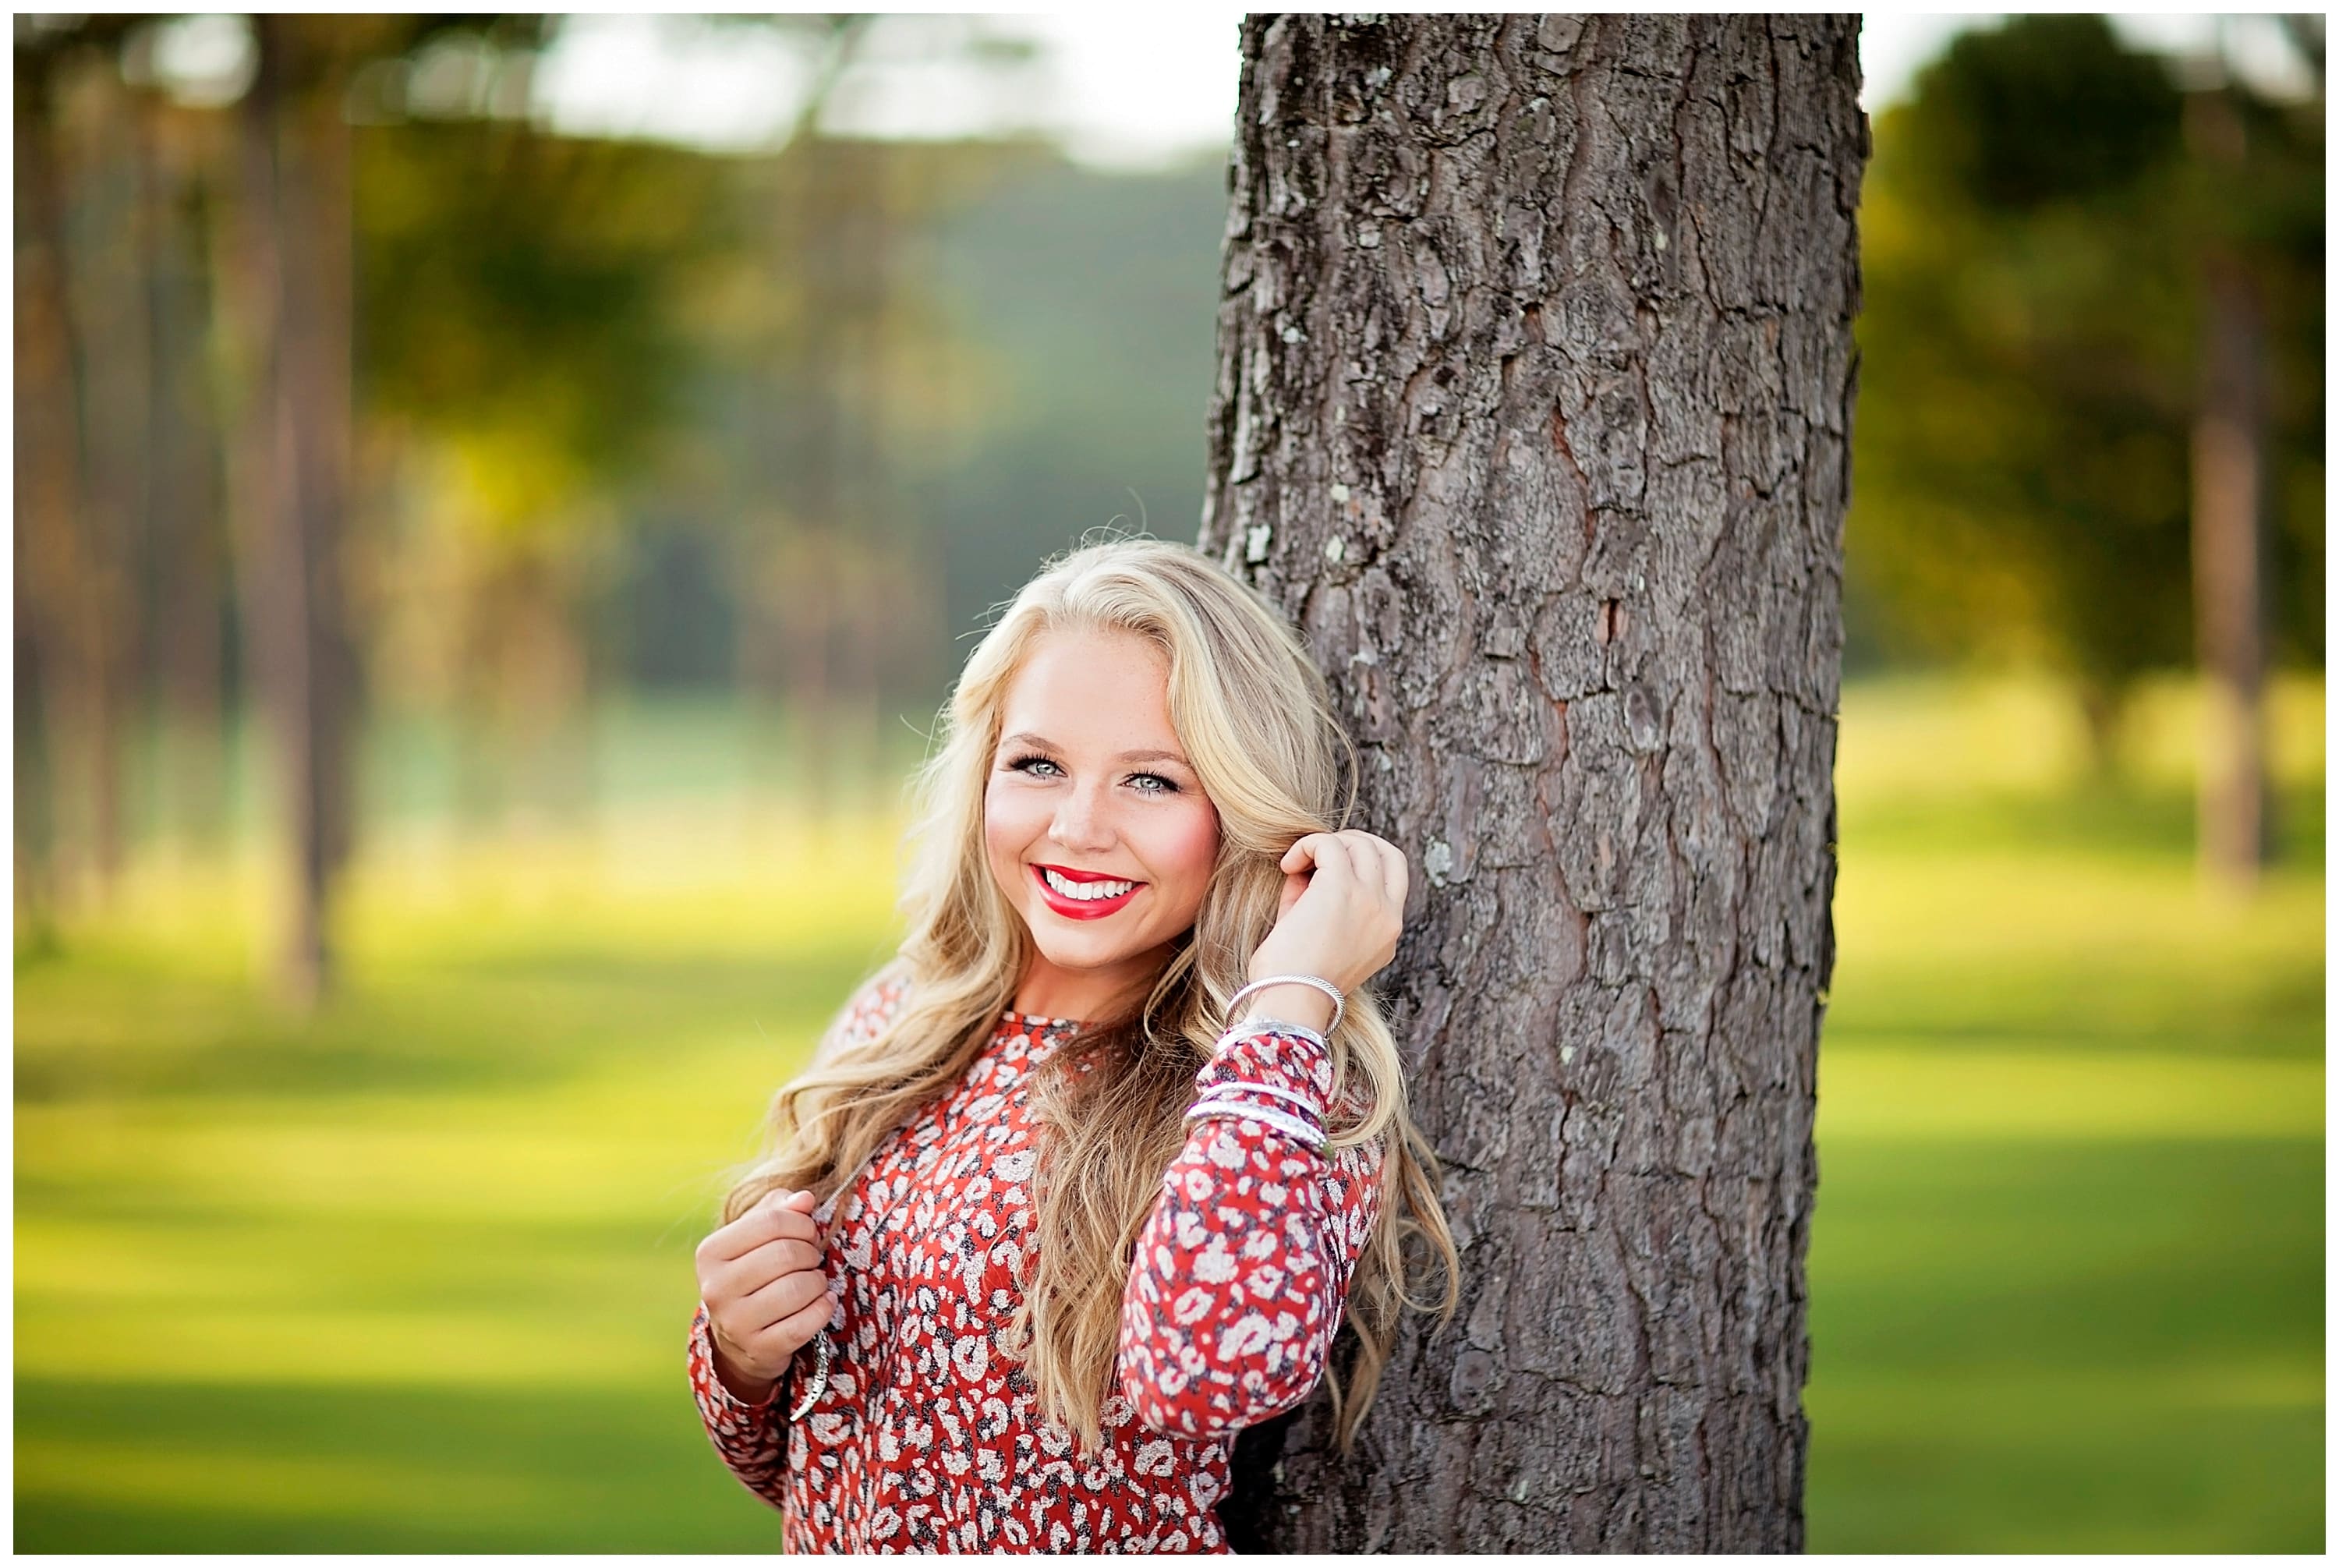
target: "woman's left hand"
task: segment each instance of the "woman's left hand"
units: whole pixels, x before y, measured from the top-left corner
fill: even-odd
[[[1309,833],[1294,842],[1279,862],[1286,877],[1277,922],[1252,957],[1247,978],[1253,980],[1277,974],[1310,974],[1328,980],[1346,995],[1392,961],[1402,928],[1410,871],[1404,852],[1388,841],[1361,830]],[[1284,991],[1294,1008],[1299,1005],[1301,993],[1317,998],[1328,1022],[1331,1002],[1311,987],[1275,987],[1257,994],[1260,1001],[1275,1001],[1278,1017],[1286,1014]]]

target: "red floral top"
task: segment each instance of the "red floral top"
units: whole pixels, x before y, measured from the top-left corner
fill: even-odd
[[[1239,1117],[1196,1119],[1140,1236],[1122,1307],[1117,1390],[1104,1404],[1102,1453],[1083,1455],[1071,1432],[1039,1414],[1030,1376],[998,1346],[1018,1300],[1035,1155],[1026,1106],[1029,1077],[1075,1026],[1010,1011],[953,1093],[887,1140],[826,1222],[832,1359],[826,1388],[803,1419],[788,1419],[814,1364],[812,1346],[762,1404],[735,1399],[714,1375],[703,1304],[692,1324],[687,1362],[696,1405],[718,1455],[749,1489],[781,1511],[786,1551],[1228,1551],[1217,1515],[1236,1432],[1299,1404],[1319,1381],[1356,1260],[1377,1221],[1383,1139],[1324,1156],[1266,1121]],[[1236,1040],[1196,1081],[1262,1081],[1323,1104],[1331,1084],[1328,1054],[1315,1039],[1278,1031]],[[845,1039],[868,1038],[903,998],[901,981],[868,987],[839,1021]],[[1260,1096],[1255,1103],[1289,1112],[1289,1103]]]

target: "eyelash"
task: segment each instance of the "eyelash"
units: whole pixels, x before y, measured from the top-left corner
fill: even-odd
[[[1043,763],[1051,767],[1059,766],[1053,760],[1039,754],[1028,754],[1018,757],[1007,764],[1008,771],[1029,772],[1029,764]],[[1163,787],[1158,790],[1137,792],[1142,794],[1165,794],[1180,793],[1180,786],[1163,775],[1157,774],[1138,774],[1131,778],[1152,778]]]

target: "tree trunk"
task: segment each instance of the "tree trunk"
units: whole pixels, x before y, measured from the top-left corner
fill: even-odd
[[[24,925],[44,935],[53,931],[66,881],[60,846],[64,768],[59,731],[74,708],[76,684],[75,612],[86,572],[81,532],[83,458],[76,370],[79,358],[67,286],[63,182],[50,78],[18,56],[14,112],[16,232],[15,251],[14,430],[15,695],[15,840],[18,906]]]
[[[348,646],[340,544],[347,499],[350,399],[349,143],[340,105],[341,69],[311,33],[318,25],[306,17],[257,16],[260,67],[242,104],[239,315],[248,375],[238,501],[244,515],[247,615],[255,689],[271,721],[291,863],[289,924],[278,970],[284,991],[299,1005],[314,1004],[329,982],[329,898],[332,879],[348,854],[351,830],[349,764],[355,664]]]
[[[143,441],[151,382],[140,251],[142,242],[134,145],[123,131],[135,98],[102,58],[84,54],[78,64],[64,126],[73,232],[64,245],[77,363],[83,469],[80,490],[84,598],[78,607],[82,681],[74,725],[79,761],[74,789],[86,802],[88,863],[102,898],[117,884],[128,856],[124,769],[139,709],[140,564],[146,557],[145,518],[152,479]]]
[[[1325,1398],[1244,1438],[1227,1518],[1239,1550],[1771,1552],[1801,1548],[1816,1046],[1830,977],[1841,565],[1858,282],[1854,212],[1868,134],[1857,101],[1856,18],[1257,17],[1247,20],[1201,544],[1288,610],[1323,666],[1362,754],[1358,824],[1393,838],[1416,868],[1405,942],[1378,985],[1409,1048],[1417,1116],[1438,1150],[1463,1271],[1461,1315],[1441,1336],[1409,1318],[1354,1456],[1330,1451]]]
[[[227,562],[218,487],[218,433],[203,376],[210,317],[201,242],[210,204],[203,168],[216,159],[204,115],[146,94],[140,102],[141,165],[151,249],[147,261],[153,378],[147,460],[159,479],[150,489],[150,531],[158,562],[154,639],[166,742],[163,772],[173,823],[183,843],[214,846],[226,823],[224,649],[221,607]]]
[[[2265,353],[2258,303],[2246,264],[2231,242],[2213,240],[2203,256],[2204,313],[2199,401],[2192,432],[2192,537],[2196,648],[2205,706],[2197,798],[2197,846],[2201,871],[2212,882],[2244,893],[2253,889],[2268,857],[2271,841],[2264,696],[2265,626],[2264,491]],[[2245,158],[2245,128],[2227,94],[2222,90],[2195,94],[2187,105],[2187,129],[2196,157],[2238,182]]]
[[[17,586],[17,611],[36,646],[37,729],[18,732],[45,799],[33,815],[36,836],[19,844],[38,867],[29,884],[49,906],[63,905],[84,889],[105,895],[120,863],[121,738],[127,671],[123,630],[128,618],[118,488],[100,483],[96,418],[105,406],[92,370],[104,356],[93,352],[84,317],[90,283],[82,279],[74,219],[89,201],[95,156],[84,146],[75,157],[68,97],[72,87],[107,91],[104,68],[80,58],[27,62],[19,58],[15,117],[18,192],[18,481],[21,577]]]

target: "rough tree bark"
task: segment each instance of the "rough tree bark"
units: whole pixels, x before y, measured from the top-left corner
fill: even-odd
[[[1444,1336],[1408,1323],[1354,1457],[1331,1453],[1325,1398],[1245,1436],[1228,1520],[1239,1549],[1774,1551],[1801,1548],[1816,1043],[1831,972],[1841,575],[1858,289],[1854,212],[1868,138],[1858,94],[1855,17],[1251,17],[1231,179],[1203,546],[1288,608],[1325,667],[1364,760],[1359,824],[1393,837],[1416,867],[1406,940],[1380,985],[1412,1054],[1416,1113],[1440,1152],[1463,1267],[1461,1315]]]

